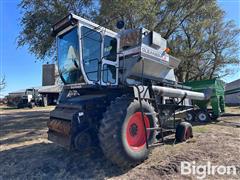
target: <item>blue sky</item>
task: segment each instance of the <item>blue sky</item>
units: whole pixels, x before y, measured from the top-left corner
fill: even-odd
[[[42,72],[41,68],[43,64],[37,60],[34,55],[29,53],[27,47],[17,48],[16,38],[21,28],[19,22],[21,16],[19,8],[17,6],[20,1],[14,0],[0,0],[0,61],[1,75],[4,74],[6,78],[7,86],[5,90],[0,93],[5,95],[9,92],[29,87],[40,86],[41,84]],[[230,20],[231,19],[235,21],[240,29],[240,0],[219,0],[218,2],[222,9],[226,10],[226,19]],[[240,70],[233,75],[224,78],[225,81],[230,82],[236,79],[240,78]]]

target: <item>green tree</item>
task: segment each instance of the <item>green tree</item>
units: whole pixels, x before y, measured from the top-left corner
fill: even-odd
[[[210,4],[206,4],[199,9],[195,16],[188,18],[181,26],[170,41],[170,44],[173,49],[174,55],[183,60],[179,67],[176,71],[177,76],[180,81],[192,80],[201,79],[210,79],[219,75],[220,72],[226,65],[239,63],[239,44],[237,40],[237,36],[239,36],[240,31],[232,21],[226,22],[223,21],[224,13],[221,9],[220,10],[215,2]]]
[[[233,23],[224,21],[224,12],[218,6],[216,0],[158,0],[82,0],[78,1],[70,0],[22,0],[20,7],[23,11],[23,16],[21,20],[21,24],[23,28],[18,39],[19,47],[26,44],[29,45],[29,50],[41,59],[48,57],[54,56],[55,48],[54,40],[50,35],[50,28],[55,22],[66,15],[71,12],[94,21],[103,26],[113,30],[118,31],[115,26],[117,21],[121,19],[126,23],[125,28],[134,28],[143,27],[160,33],[168,42],[169,46],[172,50],[171,54],[183,60],[176,72],[177,77],[181,81],[196,79],[200,79],[211,78],[219,74],[226,64],[230,64],[239,63],[239,59],[238,55],[239,45],[236,37],[239,36],[239,31]]]
[[[124,20],[126,29],[139,28],[137,27],[143,26],[148,29],[153,29],[157,21],[157,17],[156,14],[158,13],[160,5],[160,1],[152,0],[143,0],[145,1],[137,0],[100,0],[100,4],[99,13],[97,17],[95,18],[96,20],[99,24],[103,24],[108,28],[118,31],[118,29],[116,29],[116,21],[120,19]]]
[[[6,86],[6,81],[5,76],[2,76],[0,79],[0,91],[4,90]]]
[[[30,52],[34,54],[38,58],[42,60],[47,57],[52,57],[55,51],[55,47],[54,38],[51,37],[51,29],[52,25],[65,16],[72,12],[81,16],[89,18],[95,13],[95,5],[92,0],[77,0],[79,1],[71,0],[22,0],[19,6],[21,8],[23,15],[21,19],[21,23],[22,29],[18,37],[18,46],[28,45]]]

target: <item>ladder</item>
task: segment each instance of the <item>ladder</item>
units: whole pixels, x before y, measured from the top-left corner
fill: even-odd
[[[140,106],[141,112],[141,116],[143,123],[145,132],[146,146],[148,148],[163,145],[165,141],[164,136],[164,132],[171,131],[163,128],[163,124],[161,120],[161,105],[159,105],[157,101],[157,97],[153,90],[152,90],[151,86],[148,86],[146,90],[146,91],[149,90],[152,95],[152,97],[150,98],[146,98],[141,96],[141,92],[138,85],[134,85],[134,87],[136,87],[138,94],[138,98]],[[156,127],[147,128],[144,119],[144,115],[152,115],[152,113],[146,112],[143,111],[142,104],[142,100],[144,100],[151,101],[157,112],[155,113],[157,118],[158,124],[160,126]],[[148,131],[160,131],[161,138],[158,139],[162,139],[152,144],[149,144],[148,141],[148,136],[147,138]],[[175,109],[174,107],[173,111],[174,129],[175,127]],[[166,119],[168,119],[172,116],[170,116]]]

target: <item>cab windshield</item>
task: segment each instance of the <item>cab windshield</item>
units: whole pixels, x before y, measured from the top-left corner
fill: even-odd
[[[57,37],[57,51],[58,65],[60,76],[62,80],[65,84],[70,84],[83,82],[83,79],[79,63],[80,65],[79,52],[79,45],[78,30],[79,29],[76,27]]]

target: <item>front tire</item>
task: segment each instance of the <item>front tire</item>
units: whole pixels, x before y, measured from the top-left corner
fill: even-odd
[[[127,168],[131,166],[134,166],[144,160],[148,157],[149,151],[146,146],[146,140],[144,126],[141,115],[140,103],[136,100],[131,101],[128,97],[124,95],[113,102],[111,104],[107,109],[102,120],[99,131],[99,135],[100,145],[103,152],[108,159],[119,166]],[[148,115],[144,115],[145,124],[147,128],[156,127],[156,115],[153,108],[150,104],[143,100],[142,102],[143,111],[148,113]],[[148,131],[147,133],[148,143],[150,144],[155,141],[156,135],[155,131]]]

